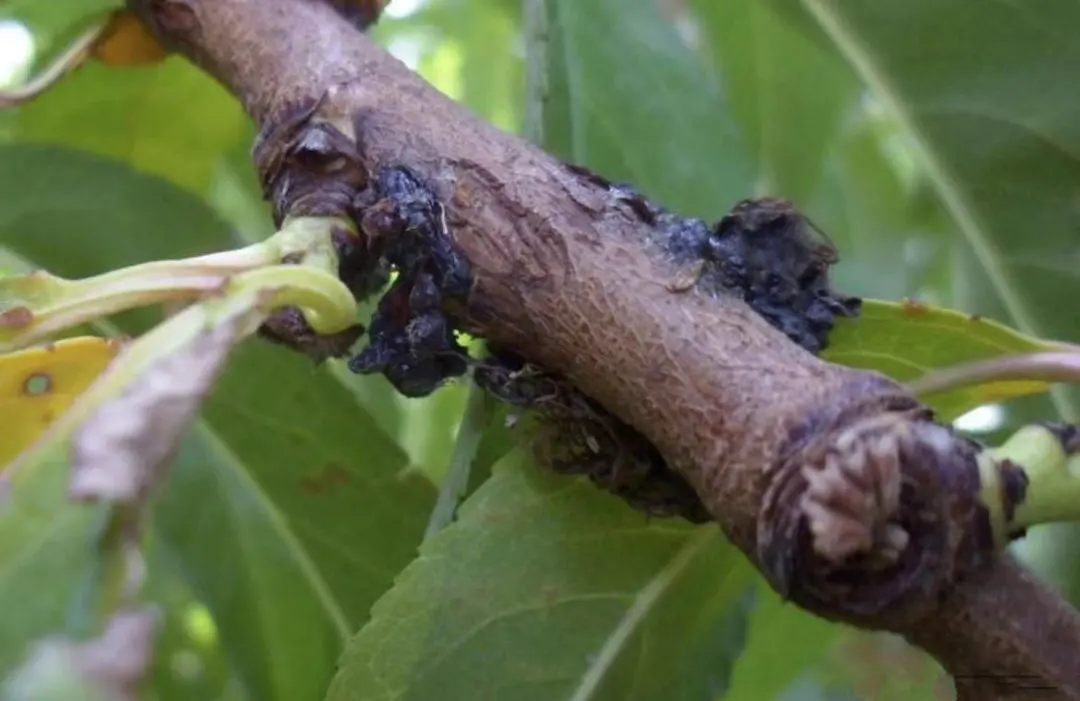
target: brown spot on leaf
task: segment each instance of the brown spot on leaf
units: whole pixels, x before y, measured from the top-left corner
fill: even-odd
[[[972,314],[974,315],[970,315],[969,320],[972,322],[981,322],[983,319],[982,315],[976,314]]]
[[[336,463],[332,463],[326,468],[325,477],[329,484],[336,486],[341,486],[348,483],[350,475],[344,467]]]
[[[913,317],[921,316],[929,312],[929,307],[924,303],[914,299],[908,298],[901,301],[901,310],[906,316]]]
[[[0,328],[22,328],[32,323],[34,317],[33,313],[28,307],[22,306],[17,306],[0,313]]]
[[[482,520],[485,524],[497,526],[508,522],[511,518],[511,514],[503,510],[493,510],[483,515]]]
[[[330,463],[316,474],[303,477],[300,481],[300,487],[303,492],[310,495],[320,494],[334,487],[340,487],[348,483],[350,476],[348,470],[343,466],[337,463]]]

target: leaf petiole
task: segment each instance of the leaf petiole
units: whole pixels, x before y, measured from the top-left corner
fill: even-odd
[[[427,540],[452,522],[459,506],[467,491],[472,465],[485,430],[492,418],[492,401],[487,392],[470,379],[466,407],[458,430],[456,439],[449,463],[449,468],[440,487],[439,492],[426,529],[424,539]]]
[[[340,332],[356,324],[356,304],[351,292],[338,278],[323,270],[309,265],[277,265],[249,271],[228,280],[227,291],[240,293],[248,290],[265,289],[273,290],[272,307],[293,306],[299,307],[305,318],[314,331],[319,334],[331,334]]]
[[[93,46],[105,33],[108,26],[108,20],[100,20],[76,39],[57,58],[38,74],[22,85],[8,90],[0,91],[0,109],[13,107],[26,103],[47,91],[66,75],[78,68],[85,62]]]
[[[270,284],[280,288],[286,304],[299,306],[315,333],[334,333],[355,324],[355,304],[350,292],[335,276],[337,260],[330,238],[331,227],[340,223],[334,219],[320,219],[315,227],[310,220],[296,222],[263,242],[237,250],[215,253],[186,259],[149,262],[78,280],[67,280],[42,271],[0,279],[0,352],[11,352],[40,341],[70,327],[129,309],[163,302],[196,299],[236,284]],[[301,257],[301,265],[278,265],[289,255]],[[244,278],[242,273],[261,272],[253,278]]]
[[[1049,383],[1080,382],[1080,351],[1067,349],[1063,344],[1061,351],[1050,351],[999,357],[983,361],[964,364],[930,373],[908,384],[909,390],[920,396],[938,393],[970,385],[996,381],[1040,381]]]

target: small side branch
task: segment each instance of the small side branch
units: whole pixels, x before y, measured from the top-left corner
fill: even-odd
[[[57,57],[39,73],[22,85],[0,92],[0,109],[21,105],[35,98],[49,89],[65,76],[80,67],[87,59],[93,46],[104,36],[108,26],[108,21],[101,21],[87,30],[81,35]]]

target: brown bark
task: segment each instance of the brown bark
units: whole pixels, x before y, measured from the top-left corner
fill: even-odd
[[[406,166],[434,185],[444,205],[454,243],[472,265],[473,287],[457,319],[464,327],[557,373],[655,444],[668,466],[688,481],[728,537],[797,603],[820,615],[872,629],[891,629],[931,652],[954,674],[998,676],[961,685],[970,699],[1080,698],[1080,624],[1074,612],[1006,557],[995,557],[983,536],[986,516],[974,497],[977,484],[969,446],[936,424],[902,388],[883,377],[826,363],[793,343],[734,295],[710,295],[697,290],[672,291],[680,272],[648,242],[655,228],[608,190],[526,143],[472,116],[396,61],[319,0],[128,0],[168,47],[181,51],[234,92],[271,140],[283,137],[271,127],[299,119],[302,127],[328,122],[343,136],[368,174],[387,166]],[[328,193],[359,186],[295,160],[282,166],[296,182],[325,181]],[[1052,694],[1003,690],[1009,676],[1057,688]]]
[[[1004,556],[975,579],[957,586],[939,610],[905,633],[905,637],[937,658],[953,676],[960,699],[1004,701],[1038,701],[1079,698],[1075,669],[1078,655],[1076,612],[1062,598],[1010,557]],[[962,650],[948,648],[962,646]]]

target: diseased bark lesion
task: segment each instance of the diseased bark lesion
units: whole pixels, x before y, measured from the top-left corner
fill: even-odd
[[[234,92],[263,130],[255,161],[281,221],[287,216],[335,216],[354,220],[357,231],[336,241],[358,295],[376,293],[380,260],[406,268],[407,251],[387,252],[387,237],[403,234],[396,222],[409,205],[383,187],[390,172],[408,173],[434,196],[441,231],[468,266],[468,293],[450,296],[441,283],[447,271],[418,263],[397,303],[405,317],[386,316],[407,339],[386,353],[423,353],[410,346],[414,289],[436,290],[441,303],[422,307],[487,340],[492,347],[553,378],[570,407],[582,402],[655,449],[672,489],[686,484],[700,503],[689,519],[711,517],[781,592],[816,614],[867,628],[896,631],[931,652],[954,674],[998,677],[957,684],[969,699],[1037,698],[1003,690],[1001,678],[1035,678],[1057,690],[1041,698],[1080,699],[1080,624],[1074,611],[1006,556],[993,552],[969,442],[941,426],[904,388],[883,376],[826,363],[810,352],[828,327],[826,315],[854,311],[852,303],[823,284],[829,261],[802,231],[785,239],[721,239],[721,227],[706,229],[701,245],[717,244],[716,260],[684,254],[697,226],[675,216],[674,225],[642,198],[576,169],[469,114],[371,42],[321,0],[128,0],[166,46],[181,51]],[[800,292],[775,305],[769,266],[798,249]],[[741,265],[749,277],[741,288],[732,272]],[[747,215],[745,208],[731,213],[727,223]]]

